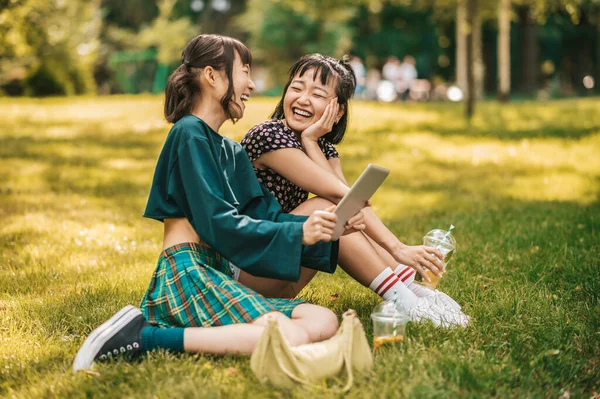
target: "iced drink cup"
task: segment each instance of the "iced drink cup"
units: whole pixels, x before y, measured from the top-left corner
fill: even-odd
[[[451,230],[449,232],[439,229],[435,229],[426,234],[423,238],[423,245],[436,248],[441,252],[444,257],[444,270],[456,249],[456,242],[453,236],[450,234]],[[430,282],[424,279],[418,283],[430,289],[436,289],[439,282],[440,278],[427,269],[424,273],[430,278]]]
[[[377,349],[383,345],[392,344],[404,341],[406,324],[408,320],[408,316],[403,312],[398,309],[393,301],[386,301],[381,303],[376,307],[371,315],[373,323],[373,350]]]

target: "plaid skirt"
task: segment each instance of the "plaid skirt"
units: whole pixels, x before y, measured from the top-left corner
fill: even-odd
[[[205,244],[192,242],[175,245],[162,252],[146,293],[141,303],[141,310],[148,322],[161,327],[208,327],[251,322],[263,314],[278,311],[289,317],[296,306],[304,302],[300,300],[291,300],[265,297],[234,280],[230,262]]]

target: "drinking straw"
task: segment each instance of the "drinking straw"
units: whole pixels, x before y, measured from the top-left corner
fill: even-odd
[[[397,332],[397,313],[398,309],[397,308],[397,303],[398,293],[396,290],[394,293],[394,299],[393,301],[394,305],[393,324],[393,330],[392,335],[395,336],[396,336]]]
[[[441,249],[442,244],[446,241],[450,236],[455,227],[452,223],[449,229],[446,233],[443,238],[440,242],[437,247],[437,249]]]

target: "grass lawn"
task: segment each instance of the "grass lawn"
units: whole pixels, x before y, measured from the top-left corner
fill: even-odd
[[[339,147],[346,175],[352,182],[369,162],[391,168],[391,176],[373,200],[375,210],[405,244],[419,244],[427,230],[455,225],[458,249],[439,287],[457,300],[474,320],[467,329],[445,330],[428,325],[410,325],[405,343],[376,352],[374,373],[357,379],[348,397],[591,397],[600,389],[600,98],[541,103],[480,104],[472,126],[464,125],[460,106],[452,104],[353,104],[349,135]],[[142,218],[154,165],[169,127],[162,119],[162,97],[144,96],[34,100],[0,98],[0,397],[288,397],[337,396],[331,390],[283,392],[257,382],[246,358],[179,355],[157,352],[136,363],[98,364],[92,373],[70,374],[74,355],[88,333],[125,304],[139,304],[155,266],[162,240],[162,224]],[[319,275],[299,296],[340,313],[349,308],[356,309],[370,338],[369,314],[379,298],[338,269],[334,276]],[[222,134],[239,140],[249,128],[265,119],[276,103],[273,99],[252,99],[242,122],[222,128]]]

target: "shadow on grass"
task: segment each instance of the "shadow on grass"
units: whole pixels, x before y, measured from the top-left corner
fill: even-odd
[[[127,286],[100,286],[96,284],[73,289],[66,293],[49,297],[42,301],[25,297],[12,306],[10,315],[13,321],[9,328],[14,330],[15,335],[27,334],[31,342],[42,342],[46,347],[37,346],[24,361],[21,356],[20,368],[28,371],[24,373],[10,373],[4,378],[11,383],[0,385],[0,395],[9,388],[16,389],[25,382],[36,383],[29,380],[32,376],[43,378],[44,374],[52,372],[70,373],[71,364],[77,349],[87,335],[122,307],[130,303],[137,305],[141,298],[139,293],[131,291]]]
[[[72,138],[55,138],[28,136],[10,137],[3,137],[3,149],[0,154],[0,158],[12,158],[16,156],[21,159],[28,159],[40,162],[45,162],[52,166],[78,166],[97,167],[104,157],[118,154],[135,159],[147,159],[148,155],[156,151],[162,143],[151,138],[159,135],[148,136],[130,135],[124,134],[117,136],[102,136],[102,129],[98,127],[94,134],[83,135]],[[63,154],[68,151],[68,155]]]

